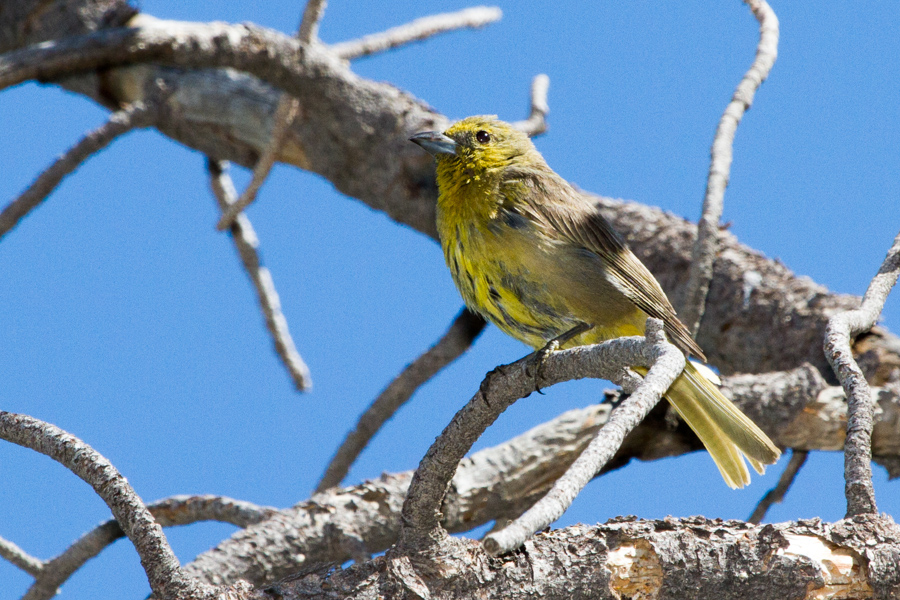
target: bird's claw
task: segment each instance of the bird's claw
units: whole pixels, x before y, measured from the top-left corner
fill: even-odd
[[[559,342],[554,339],[538,350],[531,355],[526,365],[525,370],[527,376],[532,377],[534,385],[534,391],[542,395],[544,395],[540,386],[540,381],[544,364],[548,356],[559,348]]]

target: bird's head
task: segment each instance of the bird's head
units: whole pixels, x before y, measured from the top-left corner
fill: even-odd
[[[526,134],[494,116],[472,116],[457,122],[444,132],[423,132],[409,138],[436,157],[439,183],[446,178],[456,184],[489,180],[500,177],[505,168],[521,163],[530,163],[536,160],[543,162],[533,144]]]

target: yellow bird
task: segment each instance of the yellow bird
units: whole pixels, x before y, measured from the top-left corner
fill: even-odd
[[[513,337],[540,351],[556,340],[561,348],[596,343],[618,337],[643,334],[647,317],[662,319],[668,339],[689,357],[706,358],[683,324],[657,281],[591,203],[551,169],[526,134],[491,116],[474,116],[458,122],[444,132],[422,132],[410,139],[436,157],[438,189],[437,226],[445,258],[455,283],[468,306]],[[741,413],[691,361],[665,394],[667,399],[704,444],[730,488],[744,487],[751,480],[744,456],[758,473],[781,456],[778,448],[748,417]]]

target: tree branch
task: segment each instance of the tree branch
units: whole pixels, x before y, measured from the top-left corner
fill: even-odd
[[[273,125],[269,141],[254,167],[251,181],[239,197],[223,209],[223,213],[217,225],[218,230],[223,231],[230,228],[237,216],[255,201],[258,191],[267,178],[281,149],[286,134],[297,115],[299,110],[299,100],[286,94],[281,94],[273,119]],[[327,0],[308,0],[295,38],[304,46],[316,42],[319,24],[327,4]],[[298,386],[302,392],[306,387]]]
[[[215,591],[185,575],[159,526],[136,493],[110,462],[82,441],[54,426],[28,416],[0,411],[0,438],[45,454],[65,466],[92,487],[108,506],[137,551],[154,594],[163,599],[186,598],[215,598]]]
[[[288,323],[281,309],[280,299],[270,272],[266,267],[262,266],[257,250],[259,242],[249,218],[242,213],[238,213],[230,226],[231,237],[243,265],[255,289],[267,328],[272,337],[276,351],[298,391],[307,391],[311,389],[312,383],[310,371],[297,350],[289,330]],[[231,179],[227,172],[227,164],[208,158],[207,163],[211,186],[218,204],[223,213],[235,202],[236,192]]]
[[[361,38],[331,45],[330,50],[343,59],[351,60],[392,49],[416,41],[420,41],[439,34],[464,28],[480,28],[499,20],[503,14],[498,7],[474,7],[451,13],[445,13],[421,18],[400,26],[379,33],[367,35]]]
[[[40,174],[30,186],[21,195],[6,206],[0,214],[0,240],[23,218],[47,198],[52,193],[65,177],[75,170],[92,155],[102,150],[118,137],[136,128],[148,127],[153,124],[157,114],[155,105],[151,103],[136,102],[121,110],[113,113],[105,124],[87,134],[77,143]]]
[[[486,376],[477,394],[454,417],[425,455],[413,477],[401,515],[400,548],[416,548],[443,541],[447,533],[440,526],[440,506],[460,461],[485,429],[507,408],[518,399],[528,396],[535,389],[577,378],[591,377],[613,379],[628,367],[635,365],[653,367],[653,361],[659,357],[654,326],[647,324],[647,338],[635,337],[621,338],[595,345],[551,353],[542,364],[538,381],[526,372],[533,356],[528,356],[510,365],[500,366]],[[655,390],[659,383],[654,380],[650,389]],[[666,360],[667,372],[674,367]],[[667,385],[658,391],[660,396],[664,391]]]
[[[405,368],[374,401],[359,419],[354,429],[347,436],[333,457],[314,492],[322,492],[341,483],[355,460],[386,421],[390,419],[420,387],[466,351],[480,334],[486,324],[482,318],[464,307],[442,338],[433,346]]]
[[[759,38],[755,60],[737,87],[731,101],[721,117],[711,148],[711,160],[702,212],[698,228],[698,235],[693,248],[689,279],[679,313],[681,319],[695,337],[705,309],[706,299],[713,273],[713,265],[718,248],[719,224],[723,210],[724,194],[729,181],[735,132],[744,114],[750,107],[756,92],[769,73],[776,60],[779,34],[779,22],[774,12],[764,0],[744,0],[759,22]]]
[[[0,556],[27,573],[35,577],[39,576],[45,566],[45,562],[30,555],[14,543],[0,537]]]
[[[531,137],[545,133],[547,129],[547,123],[546,118],[549,112],[549,106],[547,100],[547,96],[549,85],[549,77],[545,74],[540,74],[534,77],[531,87],[531,107],[529,116],[526,120],[519,121],[513,124],[515,128],[519,129],[527,134]]]
[[[759,502],[748,519],[748,523],[758,524],[764,519],[771,506],[782,502],[785,496],[808,457],[808,451],[802,450],[792,450],[791,459],[782,474],[776,487],[768,491]]]
[[[148,504],[147,508],[161,527],[184,525],[202,521],[213,521],[226,522],[244,528],[263,521],[277,513],[277,508],[263,507],[225,497],[207,495],[203,496],[175,496]],[[61,585],[88,561],[96,556],[105,548],[125,535],[118,522],[114,519],[103,523],[84,535],[61,554],[45,563],[40,572],[35,574],[35,581],[21,600],[51,600],[58,592]]]
[[[825,524],[816,519],[775,525],[754,526],[738,521],[711,520],[700,517],[641,521],[633,517],[618,518],[597,526],[577,525],[533,536],[521,551],[504,556],[502,560],[488,557],[477,542],[450,538],[443,549],[452,548],[452,553],[438,550],[413,556],[386,555],[344,570],[336,569],[283,581],[272,587],[272,592],[285,600],[405,598],[483,598],[567,600],[618,600],[622,598],[690,598],[694,600],[724,600],[754,598],[896,598],[900,592],[900,532],[889,516],[872,516],[864,519]]]
[[[651,367],[640,386],[620,405],[613,411],[608,421],[585,451],[572,465],[545,496],[519,518],[501,530],[490,534],[484,538],[484,549],[493,556],[508,552],[518,547],[535,532],[546,527],[561,517],[584,487],[613,457],[620,448],[625,438],[650,412],[657,404],[673,381],[680,375],[685,365],[683,353],[665,339],[662,322],[656,319],[648,319],[646,327],[646,342],[641,349],[640,361],[629,365],[640,364]]]
[[[305,112],[292,128],[278,159],[318,173],[332,181],[338,190],[435,239],[434,208],[436,193],[433,161],[405,141],[411,132],[446,128],[446,118],[392,86],[359,78],[321,47],[301,51],[293,40],[275,32],[241,26],[157,22],[135,30],[107,30],[5,55],[0,61],[0,81],[5,85],[31,77],[72,75],[73,70],[150,60],[189,68],[175,70],[150,65],[106,70],[104,92],[119,102],[140,101],[159,78],[165,81],[172,118],[159,123],[160,131],[207,154],[252,165],[268,141],[264,134],[282,88],[300,99]],[[851,296],[833,294],[806,278],[795,277],[786,267],[738,243],[729,232],[720,232],[718,253],[703,322],[696,338],[721,373],[783,371],[810,362],[827,375],[831,370],[820,348],[827,319],[834,313],[855,308],[859,301]],[[669,297],[682,298],[697,227],[682,219],[650,207],[593,196],[603,213],[662,284]],[[875,385],[884,384],[900,366],[900,339],[878,327],[856,341],[865,347],[861,364]],[[76,89],[100,98],[87,76]],[[223,66],[244,70],[260,79],[230,71],[189,69]],[[68,77],[65,85],[73,85],[77,78]],[[785,340],[774,348],[770,339]]]
[[[850,344],[850,339],[866,331],[873,326],[881,312],[888,294],[900,275],[900,234],[898,234],[877,274],[871,282],[858,309],[838,314],[830,319],[825,335],[824,352],[839,379],[848,399],[847,439],[844,447],[845,461],[845,480],[848,517],[864,514],[875,514],[877,511],[872,483],[871,464],[872,454],[871,441],[874,424],[874,408],[871,391],[863,373],[854,359]]]

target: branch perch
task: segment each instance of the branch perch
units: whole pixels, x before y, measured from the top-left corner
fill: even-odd
[[[666,341],[662,322],[656,319],[648,319],[646,329],[646,341],[640,349],[640,359],[632,363],[650,367],[643,383],[620,405],[614,410],[609,419],[585,451],[553,486],[551,491],[520,517],[501,530],[490,534],[483,541],[486,552],[494,556],[510,551],[518,547],[535,532],[549,525],[560,517],[587,483],[596,476],[617,452],[628,434],[637,427],[657,404],[667,389],[684,369],[685,359],[683,353]]]
[[[487,375],[479,390],[466,406],[457,413],[425,455],[413,477],[401,515],[400,548],[416,548],[443,540],[447,534],[440,526],[440,505],[460,461],[485,429],[511,404],[534,391],[535,386],[544,387],[575,378],[592,377],[615,379],[626,367],[634,365],[652,366],[653,359],[658,357],[654,333],[661,324],[648,322],[647,337],[621,338],[595,345],[575,348],[550,354],[542,365],[541,381],[536,382],[526,371],[530,355],[510,365],[501,366]]]
[[[858,309],[834,315],[829,321],[825,336],[824,352],[840,381],[848,400],[847,438],[844,446],[845,462],[845,493],[847,500],[847,517],[877,513],[872,480],[871,464],[872,454],[872,434],[874,426],[874,405],[871,390],[851,351],[850,340],[873,326],[882,310],[887,297],[900,275],[900,234],[898,234],[887,254],[886,258],[878,272],[871,282]]]
[[[679,313],[682,321],[695,337],[705,309],[706,300],[713,273],[713,265],[718,248],[719,224],[723,210],[724,195],[730,176],[730,170],[733,157],[733,143],[737,127],[746,111],[750,108],[756,91],[767,77],[776,59],[779,35],[779,25],[777,17],[765,0],[744,0],[759,23],[759,38],[755,60],[737,87],[720,120],[711,149],[711,159],[705,196],[696,240],[693,247],[689,279]]]

